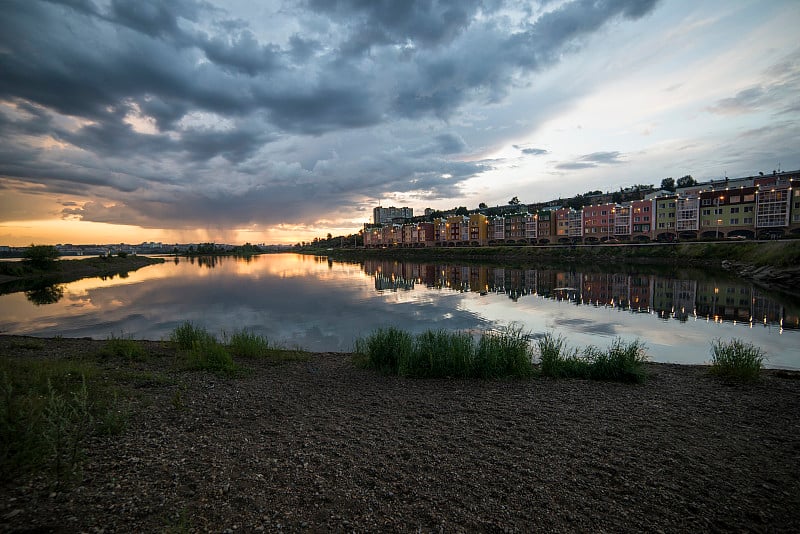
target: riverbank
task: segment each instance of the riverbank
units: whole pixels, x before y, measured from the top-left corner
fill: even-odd
[[[169,342],[137,342],[145,351],[133,360],[109,354],[106,341],[0,336],[0,351],[6,359],[88,361],[98,370],[91,379],[116,387],[127,424],[122,434],[88,436],[80,476],[65,486],[54,488],[46,473],[17,478],[1,486],[1,532],[150,531],[413,531],[721,531],[794,532],[800,522],[800,473],[795,466],[800,447],[800,381],[797,373],[767,370],[756,384],[730,384],[711,377],[705,367],[647,364],[649,379],[642,385],[537,378],[523,381],[429,380],[391,377],[355,367],[347,354],[312,354],[308,360],[280,364],[259,358],[238,361],[249,370],[231,378],[181,368]]]
[[[163,263],[165,258],[129,255],[125,257],[114,256],[108,257],[89,257],[84,259],[66,260],[56,260],[49,269],[34,269],[27,266],[22,262],[0,262],[0,294],[24,291],[44,285],[67,283],[85,278],[96,277],[105,277],[121,275],[134,271],[146,266]]]

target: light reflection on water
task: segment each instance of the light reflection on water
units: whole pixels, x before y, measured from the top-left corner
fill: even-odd
[[[769,367],[800,368],[800,303],[790,297],[767,293],[739,280],[699,273],[662,275],[642,273],[611,273],[577,268],[567,271],[366,260],[361,264],[336,262],[317,257],[282,254],[256,257],[248,260],[230,258],[184,259],[141,269],[124,278],[88,279],[61,285],[58,291],[44,293],[44,300],[56,298],[54,303],[39,302],[22,292],[0,296],[0,332],[43,336],[92,337],[100,339],[121,334],[147,339],[162,339],[184,321],[191,321],[219,334],[244,328],[286,345],[318,351],[349,351],[355,338],[392,324],[416,334],[430,328],[479,332],[517,322],[534,337],[549,332],[564,335],[573,347],[606,346],[615,338],[644,340],[653,361],[703,364],[708,359],[711,339],[738,337],[762,347],[770,355]]]

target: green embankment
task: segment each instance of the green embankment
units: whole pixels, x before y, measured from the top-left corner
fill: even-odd
[[[704,266],[718,267],[724,261],[760,267],[790,268],[800,264],[800,241],[794,241],[689,243],[667,244],[571,246],[437,247],[433,248],[339,249],[313,252],[335,258],[354,259],[377,257],[416,260],[443,261],[494,261],[514,264],[527,263],[595,263],[608,265],[629,263]]]

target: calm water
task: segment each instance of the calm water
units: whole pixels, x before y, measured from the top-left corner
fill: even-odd
[[[284,254],[255,257],[251,260],[219,258],[204,261],[181,259],[142,269],[122,278],[87,279],[51,288],[0,296],[0,332],[41,336],[90,337],[103,340],[113,334],[146,339],[165,339],[177,325],[189,320],[219,334],[245,328],[282,344],[318,351],[349,351],[355,338],[391,324],[415,333],[431,328],[479,332],[518,323],[534,337],[549,332],[565,335],[573,347],[606,346],[615,338],[644,340],[652,361],[702,364],[708,360],[710,339],[738,337],[754,343],[769,353],[769,367],[800,368],[800,302],[794,298],[766,292],[720,273],[713,276],[697,272],[666,275],[600,272],[502,268],[368,260],[361,264],[335,262],[311,256]]]

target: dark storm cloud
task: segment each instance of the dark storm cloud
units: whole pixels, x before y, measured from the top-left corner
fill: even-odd
[[[491,11],[493,2],[483,2],[479,0],[431,0],[411,1],[377,0],[373,1],[351,0],[309,0],[308,5],[313,11],[326,13],[334,19],[352,26],[353,30],[345,48],[359,52],[367,50],[372,46],[393,43],[405,44],[410,41],[426,46],[436,45],[450,41],[467,27],[479,10]]]
[[[545,6],[544,15],[509,26],[502,1],[461,0],[412,2],[341,0],[309,0],[290,9],[301,31],[279,37],[248,20],[234,18],[211,2],[138,0],[34,2],[26,0],[6,0],[0,10],[0,175],[42,185],[49,191],[82,194],[103,185],[101,196],[123,208],[107,214],[100,204],[72,208],[64,215],[153,226],[168,224],[193,225],[201,217],[232,225],[257,221],[268,223],[303,220],[345,207],[356,210],[364,196],[379,197],[388,191],[408,192],[427,198],[446,198],[466,180],[492,167],[490,162],[461,162],[442,159],[465,153],[469,144],[449,121],[469,103],[499,102],[522,79],[555,62],[608,22],[618,19],[635,19],[650,12],[656,1],[577,1]],[[588,166],[616,162],[612,152],[571,164]],[[298,152],[273,150],[272,145],[294,139]],[[525,148],[525,155],[544,155],[543,149]],[[57,151],[42,150],[41,146],[56,143]]]

